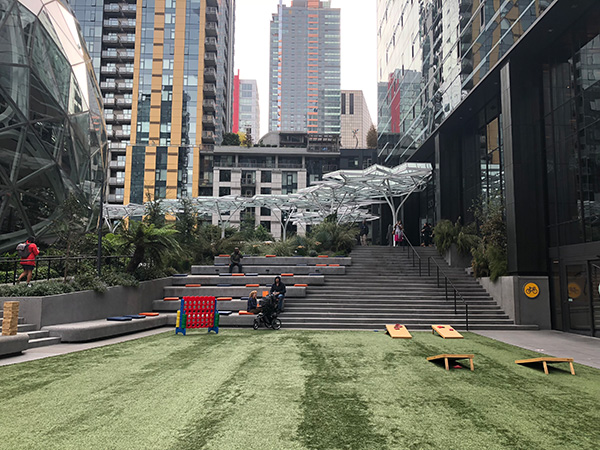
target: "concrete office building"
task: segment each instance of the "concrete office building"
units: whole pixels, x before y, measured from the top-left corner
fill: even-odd
[[[408,151],[411,161],[428,161],[436,167],[433,184],[423,193],[410,199],[405,206],[405,223],[408,236],[418,240],[418,229],[423,221],[455,220],[473,221],[472,204],[495,198],[502,201],[506,209],[508,272],[504,287],[515,300],[505,309],[517,323],[535,323],[544,328],[600,336],[600,173],[597,162],[600,150],[600,2],[589,0],[531,0],[515,2],[498,2],[489,0],[399,1],[378,0],[378,63],[380,111],[387,111],[386,120],[380,122],[380,156],[389,163]],[[539,285],[539,295],[534,299],[526,298],[523,287],[530,281]]]
[[[239,70],[234,79],[233,118],[232,132],[236,133],[240,132],[248,134],[252,137],[252,142],[256,143],[260,138],[260,110],[258,88],[256,80],[243,80],[239,78]]]
[[[251,197],[257,194],[291,194],[322,179],[322,174],[339,169],[340,151],[339,136],[298,133],[282,133],[272,132],[261,138],[262,146],[248,148],[241,151],[240,147],[215,146],[213,150],[202,153],[203,165],[204,195],[220,196],[231,195]],[[254,217],[256,226],[261,225],[279,239],[282,233],[280,222],[268,208],[250,208],[246,211],[237,212],[229,218],[232,225],[239,226],[244,215],[249,214]],[[218,224],[218,215],[213,213],[213,224]],[[353,160],[358,160],[358,156],[352,155]]]
[[[113,203],[139,203],[151,198],[175,198],[197,195],[199,187],[199,154],[202,148],[221,142],[223,133],[231,129],[231,114],[233,95],[233,62],[234,0],[70,0],[88,42],[104,99],[110,153],[108,202]]]
[[[343,148],[367,148],[367,135],[369,130],[373,124],[362,90],[342,90],[341,95],[341,144]]]
[[[284,6],[281,0],[277,13],[273,15],[271,23],[269,108],[269,131],[302,132],[317,134],[340,134],[340,10],[331,8],[330,1],[306,0],[293,0],[291,6]]]

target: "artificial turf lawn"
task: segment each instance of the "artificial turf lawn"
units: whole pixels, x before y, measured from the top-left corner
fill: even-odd
[[[393,340],[382,332],[347,332],[221,330],[218,335],[195,330],[184,337],[170,332],[110,346],[0,368],[0,449],[279,449],[597,449],[600,442],[600,371],[575,364],[576,376],[569,374],[568,365],[559,364],[546,376],[540,366],[518,366],[513,360],[540,355],[467,332],[464,340],[444,340],[427,332],[415,332],[413,340]],[[444,370],[443,365],[427,362],[425,357],[440,353],[475,353],[475,373],[467,369]]]

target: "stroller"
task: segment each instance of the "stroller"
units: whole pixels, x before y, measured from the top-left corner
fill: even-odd
[[[268,295],[263,299],[260,312],[259,312],[254,320],[253,327],[256,331],[261,325],[261,324],[268,328],[271,328],[278,331],[281,327],[281,321],[277,315],[277,297],[274,295]]]

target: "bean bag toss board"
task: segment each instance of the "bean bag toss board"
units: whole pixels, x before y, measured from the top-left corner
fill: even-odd
[[[463,336],[450,325],[432,325],[432,334],[438,333],[442,337],[445,339],[463,339]]]
[[[573,364],[573,358],[566,358],[544,357],[537,357],[539,358],[524,359],[515,361],[516,364],[526,364],[537,363],[542,362],[544,371],[545,374],[549,374],[547,363],[553,363],[568,362],[570,367],[571,374],[575,375]]]
[[[386,325],[386,329],[388,334],[393,338],[410,339],[412,339],[412,336],[406,328],[405,326],[398,324],[389,324],[391,325]]]
[[[218,335],[219,319],[219,312],[217,308],[217,299],[213,296],[210,297],[206,296],[201,297],[197,296],[187,296],[182,298],[180,308],[177,312],[176,327],[176,335],[181,332],[185,337],[187,329],[202,328],[208,328],[208,332],[213,331]]]
[[[474,354],[440,354],[425,358],[429,361],[433,361],[441,359],[444,359],[445,367],[446,370],[449,370],[449,360],[469,359],[470,363],[470,367],[471,371],[474,371],[474,366],[473,362]]]

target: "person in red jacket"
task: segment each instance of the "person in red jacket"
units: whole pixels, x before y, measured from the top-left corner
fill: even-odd
[[[18,281],[20,282],[25,276],[26,278],[28,287],[31,287],[31,281],[36,262],[35,261],[36,256],[39,255],[39,250],[35,243],[35,237],[29,237],[26,241],[27,249],[30,253],[25,257],[21,257],[20,263],[23,269],[23,273],[19,276]]]

